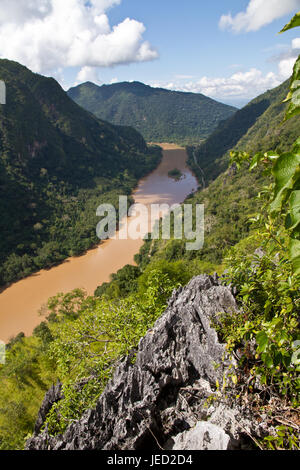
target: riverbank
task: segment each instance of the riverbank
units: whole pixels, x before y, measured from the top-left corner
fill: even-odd
[[[29,336],[35,327],[43,320],[42,311],[49,297],[53,296],[60,292],[66,293],[76,288],[82,288],[92,295],[99,285],[110,280],[110,275],[120,269],[127,264],[134,264],[134,257],[139,251],[143,243],[142,239],[134,240],[129,239],[125,240],[108,240],[104,242],[100,246],[90,250],[81,256],[68,259],[61,264],[50,269],[41,271],[10,286],[0,294],[0,340],[7,342],[12,337],[22,332]],[[184,149],[173,144],[159,144],[163,149],[163,158],[158,168],[149,175],[141,180],[133,195],[135,202],[148,205],[165,203],[170,204],[181,203],[197,186],[197,181],[186,164],[187,156]],[[176,167],[187,177],[178,182],[168,177],[168,172]]]

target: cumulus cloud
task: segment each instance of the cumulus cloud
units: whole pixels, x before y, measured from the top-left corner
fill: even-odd
[[[281,54],[271,57],[269,61],[277,64],[277,71],[264,74],[262,71],[254,67],[247,71],[242,70],[235,73],[228,77],[209,77],[205,76],[198,79],[188,80],[188,76],[180,75],[176,75],[172,81],[161,83],[163,82],[152,83],[151,86],[186,92],[201,93],[220,101],[245,103],[262,93],[279,85],[286,80],[292,75],[294,64],[300,53],[300,37],[293,39],[290,46],[287,43],[283,48],[282,44],[279,49],[286,49]],[[243,68],[237,64],[233,64],[228,68]]]
[[[279,72],[280,76],[284,79],[288,79],[292,74],[294,65],[295,63],[295,59],[293,58],[289,58],[287,59],[283,59],[279,64]]]
[[[290,48],[288,48],[286,52],[283,53],[278,56],[273,57],[272,60],[278,63],[279,76],[284,80],[290,77],[292,73],[295,62],[300,53],[300,38],[296,38],[292,40]]]
[[[245,72],[238,72],[228,77],[217,77],[213,78],[204,76],[198,80],[181,83],[175,81],[170,83],[160,84],[157,83],[153,86],[162,86],[168,89],[196,93],[200,93],[218,100],[239,99],[249,100],[253,98],[268,89],[273,88],[281,83],[278,77],[272,72],[265,75],[259,70],[255,68],[253,68]]]
[[[103,83],[100,78],[99,75],[98,71],[95,67],[85,66],[81,68],[76,77],[76,81],[75,86],[79,84],[87,82],[91,82],[96,84],[99,85]]]
[[[234,16],[230,13],[222,16],[219,23],[220,29],[229,29],[236,33],[244,31],[248,32],[252,31],[256,31],[265,26],[282,17],[292,12],[300,7],[300,0],[250,0],[247,8],[245,12],[240,12]]]
[[[21,62],[36,72],[43,73],[48,73],[61,67],[82,67],[82,74],[92,71],[84,67],[111,67],[116,65],[153,60],[158,57],[158,53],[148,42],[143,40],[145,29],[144,24],[128,17],[123,22],[111,27],[106,11],[122,2],[119,0],[1,0],[0,25],[0,56]]]

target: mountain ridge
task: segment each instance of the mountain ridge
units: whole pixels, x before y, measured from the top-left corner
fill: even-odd
[[[236,111],[234,107],[221,103],[203,95],[189,92],[173,91],[162,88],[156,88],[137,81],[133,82],[123,82],[107,85],[98,86],[91,82],[86,82],[68,90],[68,95],[77,103],[98,117],[118,125],[126,123],[138,130],[144,137],[148,141],[162,142],[166,141],[180,143],[184,141],[198,141],[208,137],[217,126],[220,121],[230,116]]]

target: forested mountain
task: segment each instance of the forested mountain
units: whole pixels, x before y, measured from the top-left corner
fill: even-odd
[[[95,214],[97,206],[103,201],[104,193],[106,202],[114,202],[120,192],[129,194],[139,178],[155,167],[160,157],[157,150],[149,151],[142,136],[132,128],[116,126],[99,120],[72,101],[55,80],[35,74],[20,64],[6,60],[0,60],[0,79],[6,83],[7,95],[6,105],[0,106],[0,209],[1,213],[0,228],[0,284],[13,281],[43,267],[48,266],[71,255],[80,253],[97,241],[95,232],[96,220]]]
[[[289,87],[289,79],[282,84],[274,89],[268,91],[253,100],[242,109],[237,111],[233,116],[220,124],[207,140],[198,146],[190,147],[188,149],[190,165],[198,176],[201,184],[203,175],[207,184],[212,181],[222,172],[227,168],[229,156],[229,151],[236,148],[241,150],[254,152],[271,150],[284,151],[288,150],[298,136],[300,123],[299,118],[296,118],[283,122],[287,104],[283,102],[288,93]]]
[[[177,92],[148,86],[138,82],[127,82],[100,86],[87,82],[69,90],[68,95],[80,105],[100,118],[116,124],[129,125],[140,131],[147,141],[158,142],[196,142],[209,136],[222,120],[226,119],[233,115],[236,110],[235,108],[218,102],[201,94]]]

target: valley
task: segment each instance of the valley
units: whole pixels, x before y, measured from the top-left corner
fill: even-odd
[[[116,272],[128,264],[134,264],[134,257],[139,251],[143,244],[143,239],[135,240],[129,239],[125,240],[106,240],[98,247],[87,251],[87,253],[81,256],[69,258],[59,265],[46,270],[42,270],[27,278],[11,285],[0,294],[0,324],[1,340],[6,341],[22,332],[29,336],[33,330],[44,318],[39,312],[46,303],[48,299],[59,292],[66,293],[77,288],[82,288],[91,296],[99,285],[110,280],[110,275]],[[183,202],[188,195],[197,188],[197,181],[186,164],[187,155],[184,149],[173,144],[161,144],[163,151],[163,159],[157,168],[149,175],[141,180],[133,194],[135,202],[147,205],[166,203],[170,205]],[[168,177],[168,172],[176,167],[180,169],[184,177],[181,181],[177,182]]]

